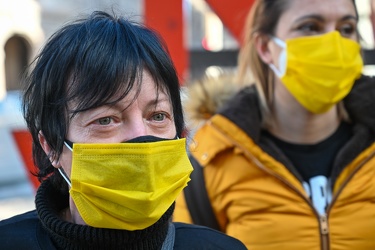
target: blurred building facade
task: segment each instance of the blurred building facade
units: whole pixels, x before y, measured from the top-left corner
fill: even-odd
[[[14,0],[10,1],[0,0],[0,48],[0,67],[0,101],[4,98],[7,91],[16,90],[21,89],[20,82],[20,77],[24,68],[36,54],[47,38],[51,36],[61,25],[76,17],[86,14],[94,10],[103,10],[119,12],[131,15],[138,21],[142,21],[142,1],[124,0],[67,0],[63,1],[57,0]]]
[[[0,75],[0,100],[4,98],[7,90],[19,89],[19,79],[20,73],[25,66],[26,66],[33,54],[35,49],[39,47],[43,40],[43,31],[41,27],[41,10],[38,2],[30,0],[14,0],[12,1],[0,1],[0,49]]]
[[[143,21],[144,5],[144,0],[37,0],[15,0],[9,1],[1,0],[0,5],[0,45],[3,49],[0,53],[0,100],[3,99],[7,90],[21,89],[19,78],[22,71],[37,52],[46,39],[51,36],[56,29],[68,21],[80,15],[86,14],[94,10],[104,10],[129,15],[137,21]],[[185,43],[190,56],[190,78],[199,78],[208,66],[213,65],[225,67],[235,66],[237,58],[238,48],[237,42],[204,0],[183,0],[185,23]],[[359,27],[363,40],[363,47],[367,50],[374,50],[375,0],[356,0],[360,17]]]

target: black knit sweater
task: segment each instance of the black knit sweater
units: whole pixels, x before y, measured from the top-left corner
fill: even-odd
[[[62,210],[68,206],[69,202],[69,196],[60,192],[54,188],[51,182],[47,180],[42,183],[37,192],[35,201],[37,211],[43,226],[48,232],[57,249],[134,249],[138,250],[145,249],[160,249],[166,236],[168,229],[168,224],[174,209],[174,204],[170,207],[162,217],[153,225],[143,230],[130,231],[122,230],[95,228],[90,226],[74,224],[61,219],[58,215]]]

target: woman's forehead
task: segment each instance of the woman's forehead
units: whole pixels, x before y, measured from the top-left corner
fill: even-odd
[[[356,13],[354,4],[352,0],[289,0],[289,4],[285,10],[284,14],[292,14],[297,17],[297,16],[310,15],[318,15],[330,17],[340,17],[346,15],[351,15],[349,14],[355,15]]]
[[[159,101],[166,101],[170,102],[172,101],[169,94],[168,95],[167,87],[165,83],[153,77],[147,70],[142,70],[144,71],[134,79],[134,83],[130,86],[130,82],[123,82],[122,86],[116,90],[112,92],[112,95],[105,97],[108,99],[100,101],[101,100],[96,101],[96,107],[93,107],[94,108],[105,105],[114,105],[121,102],[123,104],[127,103],[129,105],[133,102],[139,99],[146,100],[154,100],[155,104]],[[91,108],[91,107],[82,107],[82,101],[79,97],[78,99],[74,99],[70,102],[68,104],[70,110],[74,110],[79,107],[79,109],[86,108]],[[74,84],[80,84],[79,82]]]

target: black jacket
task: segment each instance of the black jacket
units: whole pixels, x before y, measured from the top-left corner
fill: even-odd
[[[132,231],[94,228],[89,226],[73,224],[60,219],[57,211],[61,211],[61,207],[66,207],[68,200],[68,196],[62,194],[54,188],[48,180],[43,182],[38,191],[36,197],[36,210],[32,211],[1,221],[0,222],[0,249],[5,250],[15,249],[19,250],[26,249],[28,250],[51,249],[161,249],[167,234],[170,218],[173,212],[174,205],[164,214],[160,220],[153,225],[143,230]],[[224,234],[214,230],[204,227],[180,223],[174,223],[175,230],[174,249],[240,249],[247,249],[241,242]]]

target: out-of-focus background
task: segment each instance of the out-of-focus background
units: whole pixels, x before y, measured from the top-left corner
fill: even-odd
[[[130,16],[135,20],[142,22],[160,32],[167,44],[181,79],[181,85],[207,74],[214,75],[226,70],[235,69],[238,51],[241,41],[241,30],[245,17],[253,2],[252,0],[148,0],[38,0],[0,0],[0,58],[0,220],[29,210],[34,209],[34,196],[38,183],[30,173],[33,168],[31,153],[31,140],[24,123],[20,109],[20,93],[22,86],[20,79],[22,71],[31,61],[49,37],[63,24],[79,16],[87,14],[94,10],[106,10]],[[375,52],[374,48],[375,12],[375,0],[357,0],[358,9],[360,17],[359,25],[366,66],[363,73],[375,75]]]

